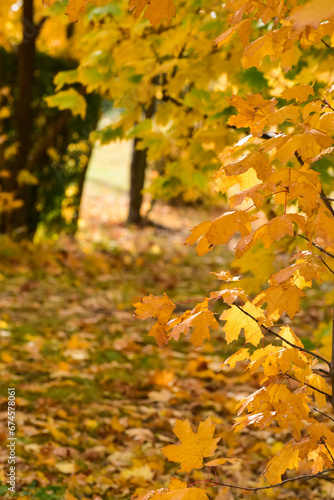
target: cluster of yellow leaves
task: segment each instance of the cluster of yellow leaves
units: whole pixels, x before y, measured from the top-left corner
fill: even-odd
[[[228,101],[238,112],[227,121],[232,128],[249,129],[249,134],[221,154],[220,159],[222,165],[216,176],[216,189],[228,197],[229,211],[212,221],[205,221],[194,228],[187,240],[188,246],[197,243],[197,255],[202,256],[218,245],[234,244],[236,262],[262,245],[266,249],[286,249],[283,244],[298,235],[301,249],[291,260],[292,264],[276,272],[268,280],[269,286],[250,300],[241,288],[232,288],[234,277],[228,272],[216,273],[218,278],[228,283],[223,289],[213,292],[192,310],[165,322],[165,338],[178,340],[180,333],[187,333],[194,326],[191,341],[196,348],[210,337],[208,328],[219,328],[208,304],[222,298],[229,307],[220,315],[227,344],[236,341],[242,333],[246,343],[222,365],[234,368],[238,361],[247,362],[250,374],[261,372],[263,386],[240,403],[234,429],[238,431],[251,424],[262,429],[275,421],[281,429],[289,430],[293,438],[268,464],[264,474],[270,485],[279,483],[286,470],[298,469],[300,461],[307,459],[313,463],[312,472],[316,473],[332,465],[334,434],[325,425],[313,419],[311,407],[323,408],[331,398],[332,389],[320,372],[315,371],[317,360],[328,361],[305,349],[295,332],[287,325],[273,325],[283,316],[285,323],[300,311],[300,300],[305,296],[304,289],[328,276],[328,267],[319,251],[334,252],[334,213],[325,195],[315,166],[318,161],[331,155],[334,150],[333,131],[334,127],[333,76],[327,71],[323,91],[309,78],[304,83],[302,71],[294,84],[277,71],[283,69],[285,73],[294,66],[300,56],[300,51],[319,44],[334,48],[334,10],[331,0],[312,0],[306,3],[295,0],[284,2],[252,0],[244,1],[227,0],[225,7],[229,14],[230,27],[215,39],[219,47],[231,42],[237,33],[243,50],[242,65],[246,68],[269,69],[266,78],[278,79],[279,83],[266,100],[261,94],[233,95]],[[176,433],[183,444],[167,447],[163,451],[169,460],[181,462],[181,471],[189,472],[195,465],[201,467],[203,457],[215,450],[203,444],[200,455],[194,453],[187,436],[192,434],[189,424],[177,422]],[[264,343],[270,333],[280,339],[281,345]],[[289,384],[293,380],[298,390],[294,391]],[[212,439],[211,428],[204,436]],[[294,242],[289,251],[299,246]],[[172,489],[163,495],[171,495]],[[314,63],[315,72],[319,67]]]

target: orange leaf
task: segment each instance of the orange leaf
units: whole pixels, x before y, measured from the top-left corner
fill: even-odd
[[[237,211],[233,212],[227,212],[212,222],[205,221],[194,228],[190,237],[186,240],[186,244],[191,245],[200,238],[200,240],[196,250],[198,255],[201,256],[205,254],[212,249],[213,246],[220,244],[226,244],[230,241],[234,234],[238,231],[244,236],[250,233],[251,229],[251,222],[255,220],[255,217],[241,211]]]
[[[167,18],[168,22],[170,23],[176,12],[175,6],[172,0],[129,0],[129,10],[131,11],[135,9],[134,13],[134,17],[136,20],[145,9],[144,18],[148,19],[150,23],[154,26],[160,23],[163,19]]]
[[[294,27],[298,29],[302,29],[308,26],[312,26],[317,27],[321,21],[329,19],[334,16],[334,4],[332,0],[312,0],[304,5],[294,8],[291,13],[290,18],[294,23]]]

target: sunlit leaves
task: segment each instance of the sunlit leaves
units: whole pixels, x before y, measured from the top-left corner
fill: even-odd
[[[80,94],[73,88],[67,90],[61,91],[53,95],[44,98],[47,103],[49,107],[56,107],[61,110],[69,109],[75,115],[79,115],[82,119],[85,117],[86,113],[87,104],[85,98]]]
[[[257,346],[263,336],[259,323],[255,320],[264,320],[263,313],[261,310],[248,301],[242,309],[240,309],[234,305],[229,309],[223,312],[220,318],[226,322],[223,328],[225,335],[226,342],[230,343],[238,339],[242,329],[244,330],[246,344],[248,342],[255,346]],[[243,311],[252,315],[253,318],[244,313]]]

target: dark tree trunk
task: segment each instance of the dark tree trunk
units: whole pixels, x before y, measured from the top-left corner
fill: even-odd
[[[143,199],[142,191],[144,187],[147,162],[147,150],[137,150],[136,148],[141,139],[135,137],[131,164],[130,185],[130,193],[129,212],[127,221],[128,223],[139,224],[142,222],[142,217],[140,211]],[[145,118],[151,119],[155,111],[155,100],[153,99],[151,103],[144,113]]]
[[[11,162],[10,167],[11,176],[4,185],[4,190],[15,193],[17,199],[22,200],[23,203],[21,207],[9,212],[5,212],[3,216],[3,228],[5,232],[19,239],[27,237],[29,230],[29,211],[31,210],[32,198],[32,187],[28,185],[19,186],[16,179],[20,170],[24,169],[29,157],[29,152],[31,148],[31,133],[33,121],[32,112],[32,98],[34,79],[35,49],[35,40],[38,33],[38,29],[34,24],[34,17],[33,0],[23,0],[22,17],[23,38],[18,50],[18,97],[16,113],[16,120],[17,140],[19,144],[18,152],[14,162]]]
[[[141,150],[135,149],[140,139],[136,138],[134,141],[131,165],[130,194],[129,210],[128,219],[127,218],[128,223],[138,224],[142,221],[142,217],[140,211],[143,199],[142,191],[144,187],[145,177],[145,173],[147,165],[147,154],[146,150]]]

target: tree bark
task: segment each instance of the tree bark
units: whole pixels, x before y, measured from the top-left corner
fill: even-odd
[[[147,164],[147,150],[137,150],[136,148],[141,139],[135,137],[134,141],[131,165],[130,184],[130,192],[129,211],[127,221],[128,223],[139,224],[143,221],[140,211],[143,199],[142,191],[145,183],[145,176]],[[151,119],[155,112],[155,105],[156,107],[155,99],[153,99],[149,106],[145,109],[144,114],[145,118]]]
[[[147,164],[147,154],[146,150],[138,150],[136,148],[141,139],[135,138],[133,146],[132,160],[131,164],[130,195],[129,210],[127,222],[134,224],[140,224],[142,221],[142,217],[140,211],[143,199],[142,191],[144,187],[145,179],[145,175]]]
[[[17,140],[19,144],[18,151],[15,160],[10,163],[10,170],[11,176],[4,184],[4,190],[14,192],[17,199],[22,200],[23,205],[19,208],[3,214],[2,228],[7,233],[18,239],[27,237],[29,230],[29,214],[31,209],[32,199],[32,191],[31,186],[24,185],[20,186],[17,182],[16,178],[20,170],[24,169],[29,157],[29,152],[31,148],[31,132],[33,123],[32,110],[33,87],[34,81],[35,49],[35,40],[38,33],[38,29],[34,24],[34,13],[33,0],[24,0],[22,10],[22,24],[23,38],[18,51],[18,71],[17,75],[18,85],[18,98],[16,112],[16,120]]]

